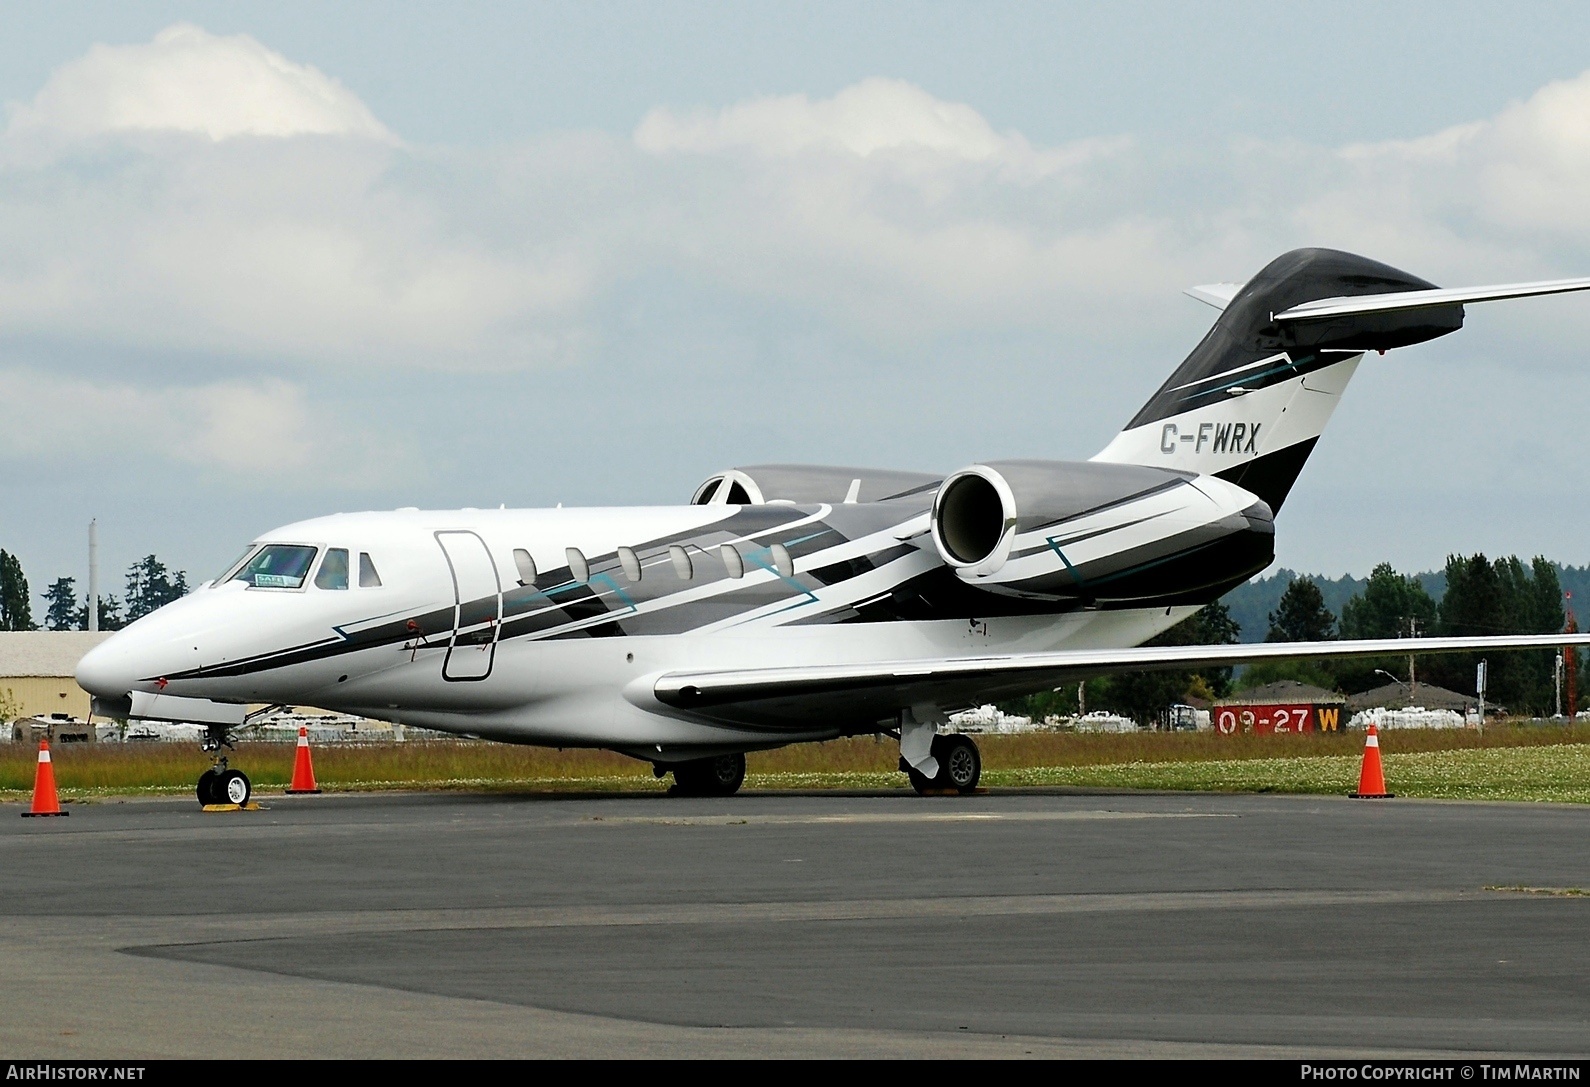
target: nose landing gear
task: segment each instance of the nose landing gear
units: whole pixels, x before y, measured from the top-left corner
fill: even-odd
[[[196,789],[197,797],[202,806],[221,805],[234,805],[241,807],[247,804],[251,796],[251,782],[243,772],[229,767],[227,756],[219,754],[222,747],[234,748],[225,726],[209,725],[200,748],[214,757],[213,765],[200,776]]]

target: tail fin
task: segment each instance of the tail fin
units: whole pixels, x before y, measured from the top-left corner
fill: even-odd
[[[1124,429],[1094,460],[1174,468],[1219,476],[1255,494],[1279,510],[1366,351],[1411,345],[1460,329],[1465,312],[1458,300],[1433,299],[1434,284],[1367,258],[1328,249],[1300,249],[1278,257],[1232,296],[1227,285],[1193,289],[1193,296],[1217,306],[1230,299],[1211,331]],[[1342,303],[1369,295],[1382,305],[1374,313],[1329,311],[1317,317],[1289,312],[1323,300]],[[1419,300],[1417,308],[1397,304],[1396,294]]]

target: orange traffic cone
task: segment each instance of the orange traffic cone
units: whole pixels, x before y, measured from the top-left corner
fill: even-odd
[[[66,816],[70,813],[61,809],[58,798],[47,738],[40,743],[36,773],[34,792],[31,809],[21,813],[23,817]]]
[[[317,794],[321,792],[317,785],[313,771],[306,727],[301,726],[298,738],[292,780],[286,794]]]
[[[1349,795],[1353,798],[1375,799],[1384,798],[1393,798],[1395,794],[1386,791],[1379,748],[1378,733],[1376,725],[1372,722],[1368,725],[1368,730],[1361,769],[1358,791]]]

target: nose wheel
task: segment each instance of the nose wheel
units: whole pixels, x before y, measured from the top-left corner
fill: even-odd
[[[196,789],[197,797],[201,805],[231,805],[242,806],[248,803],[252,792],[251,782],[244,772],[227,767],[227,760],[223,757],[217,761],[216,766],[204,772],[200,777]]]
[[[201,742],[202,749],[215,755],[214,765],[200,776],[196,789],[197,797],[202,806],[221,805],[234,805],[241,807],[248,803],[252,792],[251,781],[243,772],[229,767],[227,757],[218,753],[223,746],[229,748],[233,746],[224,728],[212,725]]]

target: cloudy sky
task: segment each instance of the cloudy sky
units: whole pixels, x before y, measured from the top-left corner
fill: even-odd
[[[1280,251],[1307,244],[1352,249],[1449,286],[1590,274],[1590,5],[941,3],[183,4],[123,3],[0,6],[0,546],[19,554],[35,587],[86,571],[85,524],[99,518],[106,580],[151,550],[202,580],[262,530],[316,513],[392,506],[681,503],[709,472],[739,463],[804,461],[947,470],[997,456],[1084,459],[1101,448],[1198,340],[1214,313],[1179,293],[1193,283],[1245,279]],[[1279,563],[1324,573],[1438,566],[1449,551],[1533,554],[1590,563],[1584,484],[1590,297],[1473,306],[1462,334],[1367,362],[1279,520]]]

